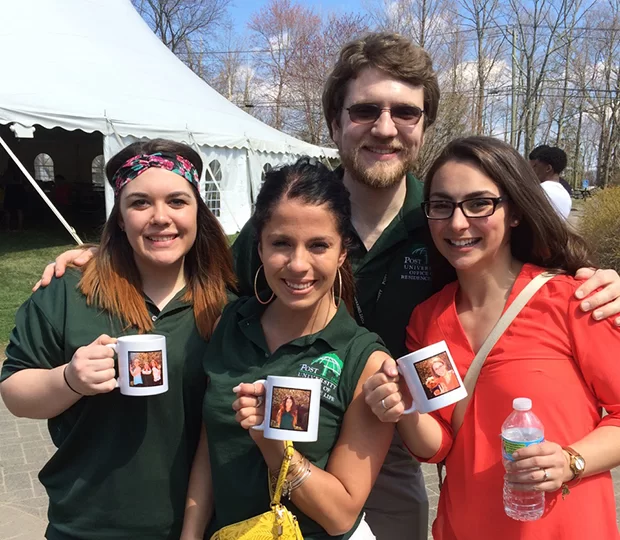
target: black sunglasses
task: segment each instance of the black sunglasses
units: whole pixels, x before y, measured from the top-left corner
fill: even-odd
[[[425,112],[424,110],[416,106],[410,105],[399,105],[392,107],[380,107],[379,105],[370,103],[361,103],[353,105],[347,109],[351,121],[358,124],[368,124],[376,122],[384,111],[389,111],[394,124],[406,126],[414,126],[419,122]]]

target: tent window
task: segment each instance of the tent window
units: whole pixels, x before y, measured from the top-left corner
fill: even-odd
[[[220,190],[207,171],[206,178],[206,204],[211,211],[216,217],[220,217],[221,213],[221,195]],[[221,165],[218,160],[214,160],[209,163],[209,167],[218,185],[221,187],[222,173]]]
[[[92,183],[97,186],[103,186],[105,182],[104,161],[104,155],[98,155],[93,159],[91,167]]]
[[[43,182],[49,182],[54,180],[54,164],[52,158],[48,154],[42,153],[35,157],[34,164],[34,176],[36,181]]]

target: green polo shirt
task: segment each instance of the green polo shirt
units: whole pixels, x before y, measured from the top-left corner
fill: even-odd
[[[237,423],[232,406],[235,396],[231,389],[241,382],[252,382],[270,375],[321,378],[322,390],[318,441],[311,443],[295,443],[296,448],[316,466],[324,469],[339,435],[344,415],[352,399],[360,376],[370,355],[376,350],[384,350],[377,335],[359,327],[342,304],[330,323],[320,332],[299,338],[278,348],[272,355],[269,351],[259,318],[266,308],[253,297],[241,299],[227,306],[210,342],[204,361],[208,382],[203,409],[209,444],[215,504],[215,515],[211,530],[244,520],[268,511],[270,503],[267,466],[259,450],[246,430]],[[287,507],[298,517],[305,540],[326,540],[331,537],[320,526],[302,513],[286,498]],[[347,539],[350,533],[332,538]]]
[[[201,361],[206,345],[196,329],[192,306],[181,299],[185,291],[180,291],[161,312],[146,298],[146,304],[154,322],[154,333],[166,335],[167,341],[169,389],[165,394],[145,397],[123,396],[118,389],[108,393],[82,398],[66,411],[48,421],[49,431],[57,450],[41,471],[39,477],[49,496],[49,524],[46,538],[53,540],[78,540],[127,539],[148,540],[180,538],[189,475],[199,435],[205,379]],[[32,368],[50,369],[70,361],[77,348],[90,343],[103,333],[114,336],[137,333],[108,313],[86,303],[85,296],[76,288],[81,275],[69,270],[66,275],[34,293],[17,312],[15,328],[12,332],[0,378],[4,380],[20,370]]]
[[[405,330],[413,309],[433,293],[427,250],[430,241],[421,205],[423,198],[422,183],[409,173],[406,180],[407,191],[403,207],[368,252],[358,236],[348,256],[353,268],[356,285],[356,297],[355,316],[359,324],[380,335],[395,358],[405,354]],[[254,295],[253,287],[255,274],[261,263],[257,252],[257,239],[252,225],[249,221],[243,228],[232,247],[240,295]],[[261,271],[259,282],[260,291],[267,287]],[[338,172],[342,178],[343,170],[339,168]]]

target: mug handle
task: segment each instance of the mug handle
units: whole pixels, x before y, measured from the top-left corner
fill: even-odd
[[[104,345],[111,348],[116,352],[117,350],[117,343],[111,343],[109,344]],[[119,379],[117,377],[115,380],[116,382],[115,387],[118,388],[120,387]]]
[[[258,425],[252,426],[251,430],[252,429],[259,431],[264,431],[265,429],[265,424],[266,414],[263,421],[260,425]],[[253,385],[254,384],[259,383],[262,383],[265,387],[267,383],[266,379],[261,379],[254,381]]]
[[[405,415],[411,414],[417,410],[414,399],[412,394],[412,404],[409,408],[404,410],[402,414]],[[397,365],[397,369],[400,375],[404,377],[403,373],[400,368],[401,367]]]

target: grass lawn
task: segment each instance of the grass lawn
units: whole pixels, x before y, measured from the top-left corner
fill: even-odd
[[[14,325],[14,318],[16,310],[30,295],[32,286],[38,280],[45,265],[56,257],[60,252],[75,246],[70,235],[65,231],[58,231],[40,230],[35,232],[29,231],[8,233],[4,231],[0,232],[0,361],[4,359],[4,351],[7,344],[10,332]]]

